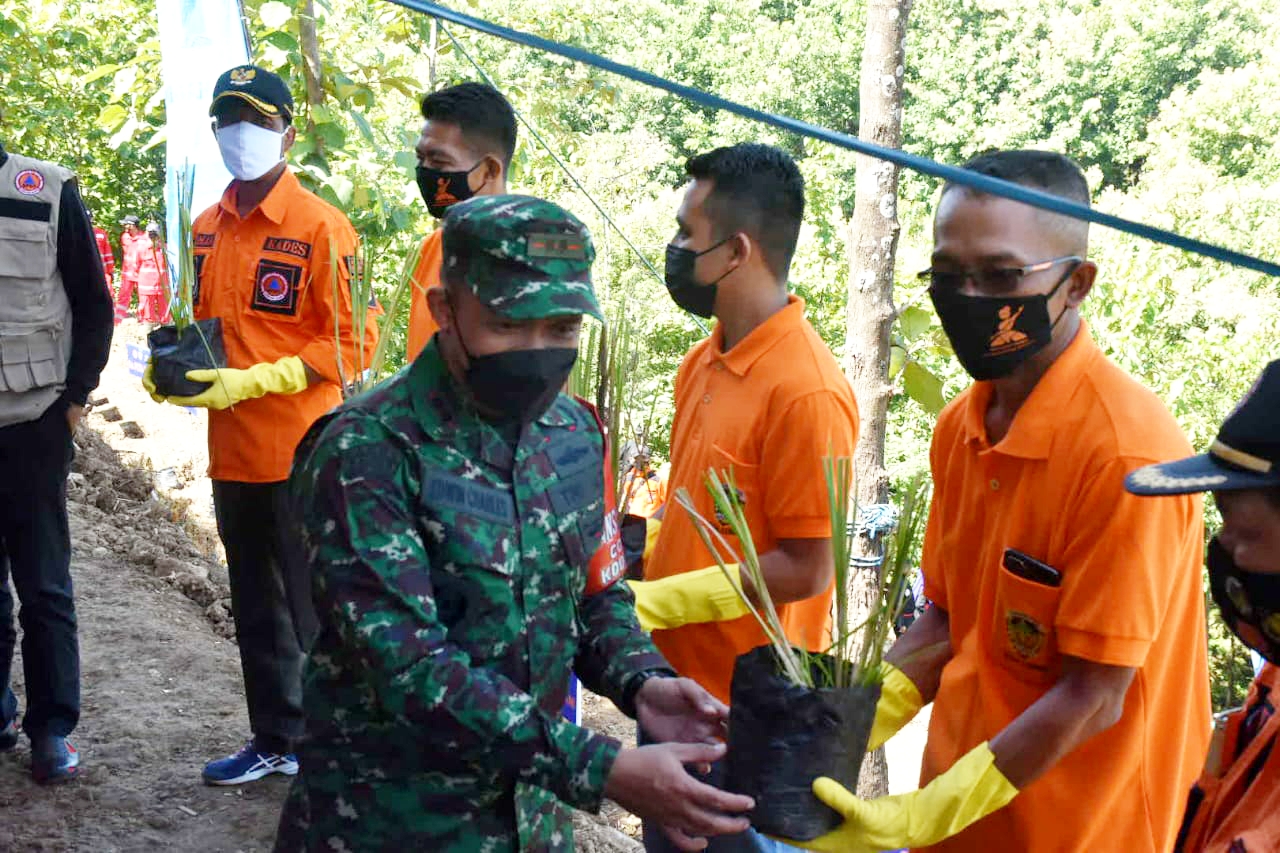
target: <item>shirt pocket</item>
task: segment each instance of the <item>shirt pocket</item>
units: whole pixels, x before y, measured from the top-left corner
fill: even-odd
[[[304,262],[296,262],[271,258],[263,258],[258,260],[253,271],[253,284],[245,310],[248,316],[269,322],[296,325],[301,322],[303,302],[306,295],[310,267]]]
[[[50,223],[42,221],[0,218],[0,278],[15,280],[9,284],[8,300],[17,298],[23,308],[43,306],[46,302],[51,285],[49,281],[56,263],[56,252],[49,238]]]
[[[996,662],[1018,679],[1033,684],[1051,684],[1059,678],[1061,666],[1054,627],[1061,595],[1061,588],[1034,582],[1018,576],[1002,566],[998,570],[990,652]]]
[[[432,578],[437,615],[450,641],[463,649],[477,662],[492,662],[504,658],[517,638],[522,620],[514,590],[517,579],[512,572],[512,562],[504,556],[510,550],[503,540],[511,534],[511,529],[470,530],[455,523],[446,528],[444,540],[432,556]]]
[[[567,561],[573,570],[574,592],[580,594],[585,586],[587,566],[598,548],[603,544],[604,524],[604,481],[599,465],[591,464],[560,480],[547,491],[554,514],[556,530]]]
[[[767,527],[763,503],[760,465],[747,463],[713,443],[712,447],[713,467],[726,489],[735,488],[738,502],[755,540],[760,540]],[[732,533],[728,518],[717,508],[708,493],[712,515],[707,518],[715,524],[721,533],[731,537]],[[758,547],[762,542],[756,541]]]

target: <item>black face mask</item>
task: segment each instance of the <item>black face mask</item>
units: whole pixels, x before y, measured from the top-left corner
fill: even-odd
[[[480,356],[472,354],[457,328],[456,314],[450,305],[455,318],[454,333],[461,349],[468,359],[465,381],[468,390],[486,418],[500,424],[529,424],[548,410],[569,377],[578,355],[577,348],[557,348],[514,350]]]
[[[736,235],[730,235],[702,252],[698,252],[669,244],[666,249],[665,284],[673,300],[680,308],[700,317],[709,318],[713,315],[718,283],[734,270],[728,270],[713,282],[704,286],[696,281],[695,270],[697,259],[726,243]]]
[[[1046,294],[1018,297],[969,296],[956,291],[930,288],[929,294],[958,359],[968,374],[977,381],[1004,378],[1051,342],[1053,330],[1062,314],[1050,321],[1049,300],[1070,277],[1070,272]]]
[[[476,192],[470,188],[468,176],[485,161],[482,160],[469,170],[461,171],[443,171],[419,165],[416,170],[416,177],[419,188],[431,216],[438,219],[443,218],[451,205],[472,198]]]
[[[1229,553],[1215,537],[1209,544],[1207,563],[1213,600],[1219,608],[1224,622],[1241,641],[1273,664],[1280,664],[1280,576],[1246,571],[1239,568]]]

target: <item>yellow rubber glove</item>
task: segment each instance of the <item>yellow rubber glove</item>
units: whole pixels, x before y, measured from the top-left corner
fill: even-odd
[[[901,670],[886,661],[882,666],[883,680],[880,698],[876,707],[876,712],[867,749],[871,751],[881,746],[916,716],[923,706],[924,701],[917,687]]]
[[[142,384],[144,388],[155,402],[162,403],[167,399],[162,395],[158,394],[153,378],[153,366],[151,360],[148,359],[142,378]]]
[[[659,519],[647,518],[646,523],[645,541],[642,558],[647,560],[651,555],[656,545],[662,522]]]
[[[641,627],[646,631],[675,628],[688,624],[722,621],[736,619],[749,613],[747,606],[718,565],[653,581],[628,581],[636,599],[636,609]],[[738,564],[727,566],[732,573],[738,573]]]
[[[1008,804],[1019,792],[994,765],[994,756],[988,744],[984,742],[957,761],[952,767],[919,791],[864,801],[832,779],[821,777],[813,783],[814,794],[822,801],[843,815],[846,821],[840,828],[808,842],[786,841],[804,849],[834,853],[877,853],[888,850],[929,846],[958,833],[973,823]]]
[[[168,402],[178,405],[200,407],[222,410],[241,402],[271,394],[293,394],[304,390],[308,384],[304,363],[296,356],[289,356],[272,363],[260,363],[246,369],[205,369],[188,371],[185,378],[198,382],[212,382],[211,387],[197,395],[190,397],[168,397]]]

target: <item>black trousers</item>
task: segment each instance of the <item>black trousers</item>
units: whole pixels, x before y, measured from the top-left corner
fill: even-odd
[[[32,737],[46,735],[67,736],[77,726],[80,710],[80,663],[70,564],[71,553],[66,502],[66,482],[73,455],[72,437],[65,418],[66,403],[58,400],[39,419],[0,428],[0,725],[17,714],[17,700],[9,686],[17,633],[13,621],[14,600],[7,581],[10,574],[18,597],[27,706],[22,728]]]
[[[287,483],[250,483],[213,481],[213,493],[217,527],[226,551],[234,617],[251,728],[259,749],[279,753],[290,752],[304,730],[301,677],[305,654],[316,634],[317,622],[311,599],[309,574],[287,495]]]

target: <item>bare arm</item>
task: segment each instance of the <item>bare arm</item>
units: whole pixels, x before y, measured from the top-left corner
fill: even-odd
[[[308,386],[309,387],[320,383],[326,381],[325,378],[309,365],[304,362],[303,364]]]
[[[832,581],[833,573],[833,559],[829,539],[780,539],[776,548],[760,556],[760,565],[770,594],[775,604],[783,604],[798,601],[818,595],[825,591]]]
[[[1135,668],[1102,664],[1064,655],[1062,675],[1051,689],[999,733],[990,743],[997,767],[1010,783],[1020,790],[1041,776],[1067,755],[1094,736],[1113,726],[1121,717],[1125,696],[1136,672]]]
[[[943,669],[952,657],[948,612],[935,604],[923,613],[895,643],[886,656],[887,661],[902,671],[916,686],[926,704],[932,702],[938,690]]]

